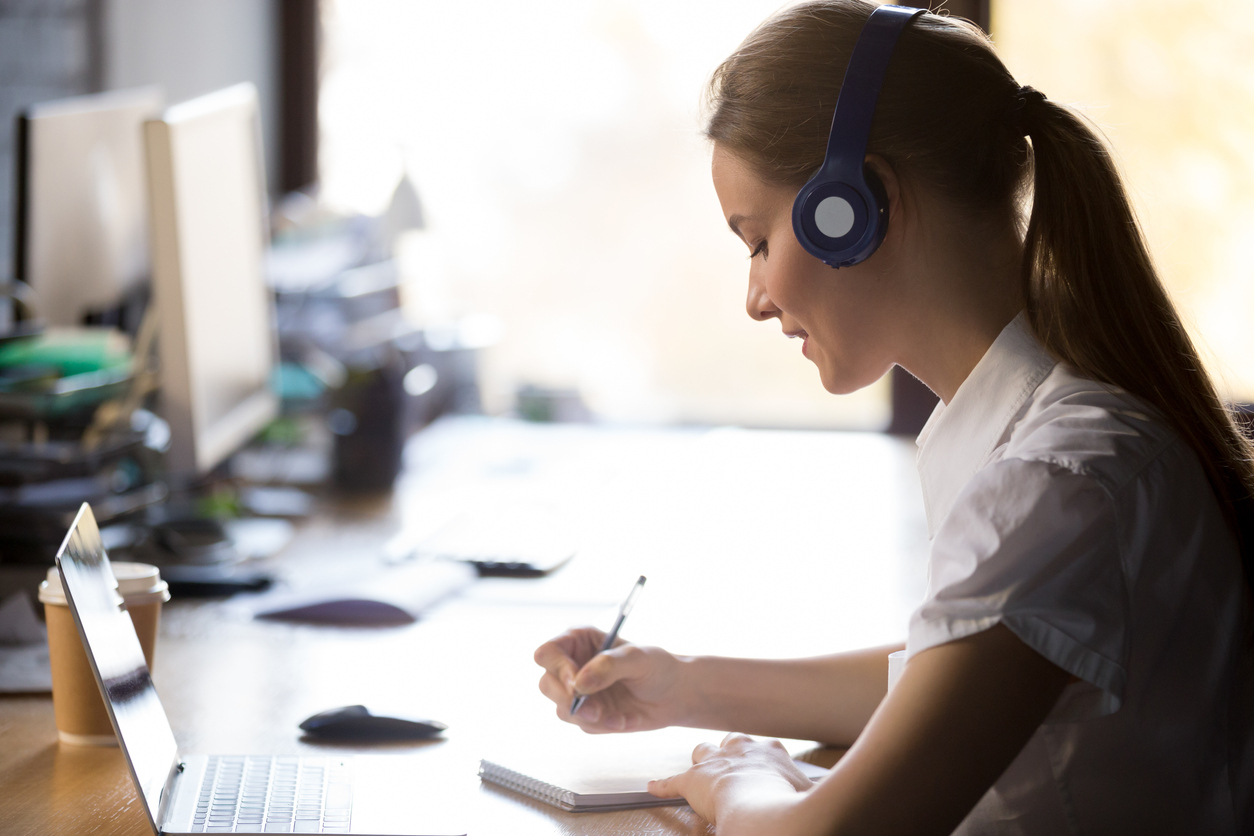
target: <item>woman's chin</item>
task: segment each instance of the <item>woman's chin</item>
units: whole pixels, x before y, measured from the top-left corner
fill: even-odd
[[[842,395],[851,394],[865,388],[879,380],[884,375],[850,374],[848,370],[826,369],[819,366],[820,379],[825,390],[834,395]]]
[[[871,384],[867,383],[850,381],[843,378],[830,382],[825,378],[823,378],[823,386],[830,394],[837,395],[842,395],[851,394]]]

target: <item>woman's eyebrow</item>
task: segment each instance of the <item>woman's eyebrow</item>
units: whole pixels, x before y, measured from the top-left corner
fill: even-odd
[[[728,225],[733,232],[744,241],[744,237],[739,228],[739,224],[744,221],[749,219],[748,217],[740,214],[733,214],[728,219]]]

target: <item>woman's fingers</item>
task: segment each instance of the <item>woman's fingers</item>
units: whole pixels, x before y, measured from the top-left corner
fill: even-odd
[[[648,793],[661,798],[672,798],[683,797],[697,814],[711,823],[716,823],[716,812],[712,793],[714,786],[713,780],[718,770],[710,771],[705,764],[697,764],[683,773],[666,778],[650,781],[646,787]]]
[[[559,682],[568,687],[572,687],[579,667],[557,640],[553,640],[543,644],[535,651],[534,660]]]
[[[649,670],[650,661],[647,655],[638,645],[622,644],[612,649],[596,655],[579,670],[574,681],[575,690],[582,694],[591,694],[599,692],[624,679],[636,679],[645,677]]]
[[[573,691],[552,674],[546,671],[539,680],[539,689],[544,696],[554,702],[557,716],[564,721],[575,723],[590,732],[609,732],[630,731],[642,724],[638,714],[625,710],[618,706],[606,695],[594,696],[586,699],[576,714],[572,717],[569,712],[574,695]]]
[[[601,723],[604,712],[600,701],[592,699],[587,699],[583,704],[573,718],[573,721],[582,724],[596,724],[596,728],[589,728],[585,727],[586,730],[593,730],[597,731],[604,730]],[[566,710],[569,711],[569,705]]]
[[[568,709],[572,698],[570,689],[565,686],[558,678],[551,673],[546,671],[539,680],[539,689],[544,696],[559,705],[565,702]]]
[[[604,633],[594,628],[586,627],[572,629],[541,645],[533,655],[534,661],[552,674],[569,687],[573,687],[573,682],[581,667],[589,660],[596,656],[604,639]]]
[[[719,752],[720,747],[708,742],[701,742],[695,747],[692,754],[692,763],[696,764],[704,761]]]
[[[693,766],[684,773],[648,782],[647,789],[650,794],[663,798],[683,797],[696,813],[710,822],[717,824],[720,811],[725,811],[728,803],[747,792],[767,791],[777,793],[805,791],[811,785],[792,761],[783,746],[776,741],[757,741],[745,735],[734,733],[724,738],[721,744],[701,743],[694,748],[692,755]]]
[[[557,716],[564,721],[580,724],[595,724],[602,719],[603,710],[599,702],[593,699],[586,700],[574,717],[570,716],[570,706],[574,697],[573,690],[552,673],[546,671],[539,680],[539,689],[543,695],[555,704]]]
[[[683,797],[682,785],[688,773],[681,774],[667,778],[648,781],[646,788],[651,795],[662,798],[672,798]]]
[[[634,731],[658,726],[650,714],[648,698],[642,700],[639,687],[658,679],[659,650],[655,648],[645,650],[620,640],[612,650],[600,652],[606,634],[591,628],[579,628],[552,639],[535,650],[534,659],[545,671],[538,684],[542,694],[557,705],[557,714],[563,720],[577,724],[585,731],[595,733]],[[574,717],[569,714],[570,702],[577,696],[587,697]]]
[[[741,758],[744,762],[773,763],[781,776],[790,783],[795,790],[804,791],[814,784],[801,770],[794,761],[782,743],[776,739],[756,740],[750,736],[738,733],[730,733],[722,741],[717,752],[727,756]]]
[[[597,732],[625,732],[639,730],[644,724],[645,718],[636,707],[632,699],[621,691],[609,690],[587,697],[574,719],[582,725],[586,731]]]

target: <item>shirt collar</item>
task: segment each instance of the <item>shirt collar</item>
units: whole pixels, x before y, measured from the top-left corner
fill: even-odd
[[[1021,312],[1003,330],[948,403],[939,402],[917,439],[918,449],[917,464],[922,484],[930,539],[948,514],[961,491],[1002,441],[1011,422],[1026,401],[1057,363],[1031,333],[1025,314]]]

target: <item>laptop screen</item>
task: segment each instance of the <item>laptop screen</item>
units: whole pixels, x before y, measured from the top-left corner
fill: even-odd
[[[177,757],[177,748],[171,727],[154,688],[129,614],[125,611],[91,508],[84,502],[56,557],[62,583],[99,682],[107,695],[106,701],[120,742],[148,810],[150,820],[156,830],[160,795]]]

